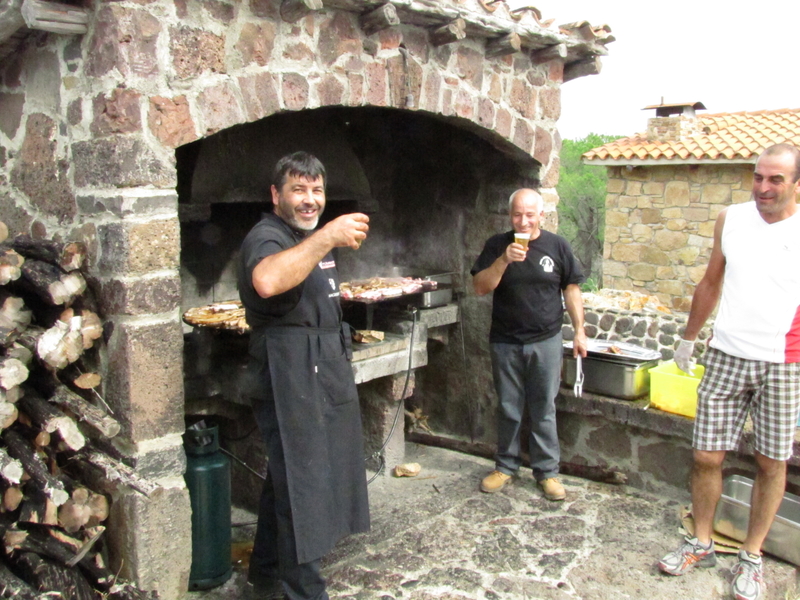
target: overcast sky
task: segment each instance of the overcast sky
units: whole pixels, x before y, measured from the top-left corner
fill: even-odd
[[[700,114],[800,107],[800,84],[797,66],[800,56],[800,3],[795,0],[762,0],[756,3],[676,0],[660,3],[637,0],[508,0],[510,7],[533,5],[540,9],[543,20],[556,19],[552,26],[586,19],[593,25],[609,24],[616,41],[607,45],[610,54],[602,59],[603,66],[601,74],[581,77],[562,86],[562,113],[558,127],[563,139],[576,139],[592,133],[626,136],[644,130],[654,110],[642,111],[643,107],[664,102],[702,102],[708,109]]]

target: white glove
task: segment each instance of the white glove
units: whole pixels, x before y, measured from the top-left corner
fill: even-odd
[[[677,349],[674,354],[674,360],[679,369],[690,375],[694,375],[695,362],[692,357],[694,349],[695,342],[681,339]]]

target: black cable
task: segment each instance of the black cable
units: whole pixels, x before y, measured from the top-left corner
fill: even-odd
[[[220,451],[234,460],[244,467],[249,471],[254,474],[262,480],[266,480],[266,476],[262,475],[253,469],[243,461],[227,450],[221,447],[220,446]]]
[[[408,361],[405,380],[398,407],[390,430],[381,447],[371,455],[364,460],[366,461],[376,457],[380,459],[381,463],[378,471],[367,481],[368,485],[374,481],[381,473],[385,467],[385,458],[383,453],[391,438],[398,422],[400,413],[404,408],[404,403],[413,363],[414,336],[416,328],[417,312],[417,308],[412,307],[412,324],[410,340]]]

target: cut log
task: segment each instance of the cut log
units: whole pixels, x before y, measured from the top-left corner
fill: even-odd
[[[16,511],[20,505],[24,497],[23,491],[19,485],[7,485],[3,493],[2,504],[4,511],[9,512]]]
[[[400,20],[397,14],[397,11],[393,4],[387,2],[376,9],[359,16],[360,25],[365,35],[369,36],[378,32],[400,24]]]
[[[101,526],[87,527],[83,532],[83,536],[86,541],[82,546],[74,558],[67,562],[67,566],[74,566],[84,559],[94,545],[105,531],[105,527]],[[96,554],[93,558],[96,565],[101,566],[106,566],[100,554]]]
[[[156,484],[140,476],[130,467],[106,454],[96,451],[84,451],[68,459],[67,466],[74,469],[78,472],[79,478],[92,488],[106,492],[113,493],[117,491],[116,486],[121,485],[139,492],[146,496],[150,496],[157,488]]]
[[[0,307],[0,345],[7,346],[14,342],[29,326],[32,318],[32,312],[25,307],[24,299],[14,296],[5,296]]]
[[[73,384],[80,389],[89,390],[96,388],[102,381],[102,376],[96,373],[83,373],[73,381]]]
[[[466,37],[466,24],[463,18],[458,18],[434,30],[430,35],[430,39],[432,44],[437,47],[465,39]]]
[[[103,435],[109,438],[114,437],[120,432],[121,426],[116,420],[108,415],[103,411],[72,391],[64,385],[59,385],[48,401],[70,411],[78,419],[84,421],[93,428]]]
[[[85,488],[77,488],[73,493],[70,499],[61,506],[58,510],[58,523],[63,529],[69,533],[74,533],[78,531],[87,524],[92,516],[92,508],[88,506],[89,490]]]
[[[18,401],[17,406],[37,425],[50,434],[57,430],[61,438],[71,450],[79,450],[85,446],[86,440],[73,419],[44,399],[32,390],[26,390],[25,396]]]
[[[17,600],[44,600],[45,596],[39,593],[29,584],[15,575],[2,560],[0,563],[0,597]]]
[[[17,421],[18,415],[18,409],[13,403],[7,402],[0,402],[0,431],[8,428]]]
[[[35,427],[18,422],[15,431],[28,440],[37,452],[50,445],[51,438],[50,433]]]
[[[322,0],[283,0],[280,7],[280,14],[283,20],[289,23],[294,23],[314,11],[318,11],[323,9],[323,4]]]
[[[81,317],[73,317],[68,324],[59,320],[39,337],[36,346],[37,355],[48,365],[55,369],[62,369],[79,358],[83,351],[83,338],[81,333],[82,321]]]
[[[14,358],[18,360],[27,367],[30,365],[33,355],[33,354],[30,350],[20,343],[15,342],[10,346],[6,348],[6,357],[10,358]]]
[[[30,444],[18,433],[12,430],[7,430],[2,433],[2,438],[5,442],[9,455],[18,460],[26,474],[32,479],[36,480],[43,488],[48,497],[58,506],[67,501],[69,496],[60,480],[51,474],[40,457],[35,454]]]
[[[97,314],[84,308],[81,312],[82,323],[81,328],[81,332],[84,349],[89,349],[94,345],[94,341],[103,336],[103,328],[101,320]]]
[[[18,253],[28,258],[47,262],[56,265],[66,272],[70,272],[79,269],[83,264],[86,254],[86,249],[84,244],[77,242],[58,242],[51,240],[35,240],[27,235],[18,235],[7,244]]]
[[[34,480],[30,480],[23,486],[24,497],[20,507],[20,513],[18,518],[18,522],[23,523],[32,523],[48,525],[58,525],[58,513],[53,501],[49,498],[40,484]]]
[[[0,389],[0,402],[4,402],[12,404],[16,403],[24,394],[23,388],[20,386],[6,390]]]
[[[23,278],[32,291],[38,295],[43,301],[53,306],[67,305],[72,303],[74,299],[85,291],[86,283],[82,275],[77,271],[66,273],[55,265],[39,260],[29,260],[21,267]]]
[[[22,478],[24,470],[21,462],[10,456],[5,449],[0,447],[0,475],[6,481],[11,484],[19,484]]]
[[[0,357],[0,387],[6,391],[25,382],[28,378],[29,373],[28,369],[23,362],[16,358]]]
[[[25,261],[24,257],[12,249],[3,246],[0,250],[0,285],[5,285],[20,278],[22,274],[21,268]]]
[[[516,32],[512,32],[499,38],[492,39],[487,41],[485,53],[486,58],[495,58],[515,53],[520,51],[522,46],[520,37]]]
[[[50,592],[58,592],[61,598],[72,600],[95,600],[96,596],[94,591],[89,583],[78,569],[68,568],[54,560],[42,556],[34,552],[20,552],[14,559],[17,569],[26,581],[30,582],[33,587],[40,590]],[[40,598],[51,597],[48,593],[48,596],[41,595]]]
[[[53,528],[32,525],[23,530],[12,526],[8,528],[3,537],[6,552],[33,552],[53,559],[63,566],[70,565],[82,550],[84,543]],[[77,563],[90,580],[103,590],[107,590],[114,582],[114,575],[108,568],[95,561],[92,556],[86,555]]]
[[[21,333],[20,333],[15,342],[16,343],[26,348],[33,353],[35,353],[39,338],[47,331],[42,327],[35,325],[30,325]]]
[[[110,505],[107,497],[103,494],[91,492],[87,504],[92,512],[89,520],[87,523],[87,527],[92,527],[97,526],[101,523],[105,522],[108,518],[110,513]]]

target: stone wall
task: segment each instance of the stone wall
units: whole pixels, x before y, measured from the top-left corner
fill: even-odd
[[[282,21],[273,0],[134,0],[91,3],[89,31],[84,37],[32,32],[0,67],[0,215],[13,233],[85,241],[90,252],[85,271],[99,300],[108,344],[102,393],[123,425],[120,446],[141,474],[159,482],[163,490],[149,498],[123,494],[113,502],[112,522],[121,525],[112,539],[114,568],[166,599],[180,597],[186,590],[190,549],[189,503],[182,476],[186,464],[180,439],[184,426],[179,223],[175,148],[223,130],[281,112],[307,110],[329,105],[390,107],[425,112],[472,131],[507,153],[533,157],[542,168],[530,170],[524,183],[540,184],[547,203],[548,227],[554,229],[560,141],[556,128],[564,64],[559,60],[535,64],[526,53],[486,59],[484,39],[471,39],[433,48],[424,29],[406,24],[365,37],[355,13],[323,10],[292,24]],[[478,190],[482,199],[468,218],[458,219],[456,239],[466,240],[466,261],[473,259],[488,235],[507,227],[503,201],[516,181],[495,189]],[[464,303],[480,324],[488,323],[488,303]],[[485,362],[486,328],[474,333],[479,362]],[[484,376],[478,396],[491,396]]]
[[[656,296],[667,306],[678,311],[688,312],[695,287],[704,274],[713,243],[714,223],[720,211],[730,204],[749,201],[752,189],[752,165],[697,165],[609,167],[606,202],[606,223],[603,267],[603,288],[633,290]]]
[[[683,333],[687,319],[687,314],[670,315],[657,312],[639,312],[606,308],[595,308],[588,306],[585,309],[585,332],[590,339],[609,340],[630,343],[653,350],[661,351],[663,361],[671,360]],[[710,319],[699,333],[694,350],[694,355],[696,359],[701,357],[705,350],[713,328],[713,320]],[[564,340],[573,340],[574,334],[569,316],[565,313],[562,333]]]

